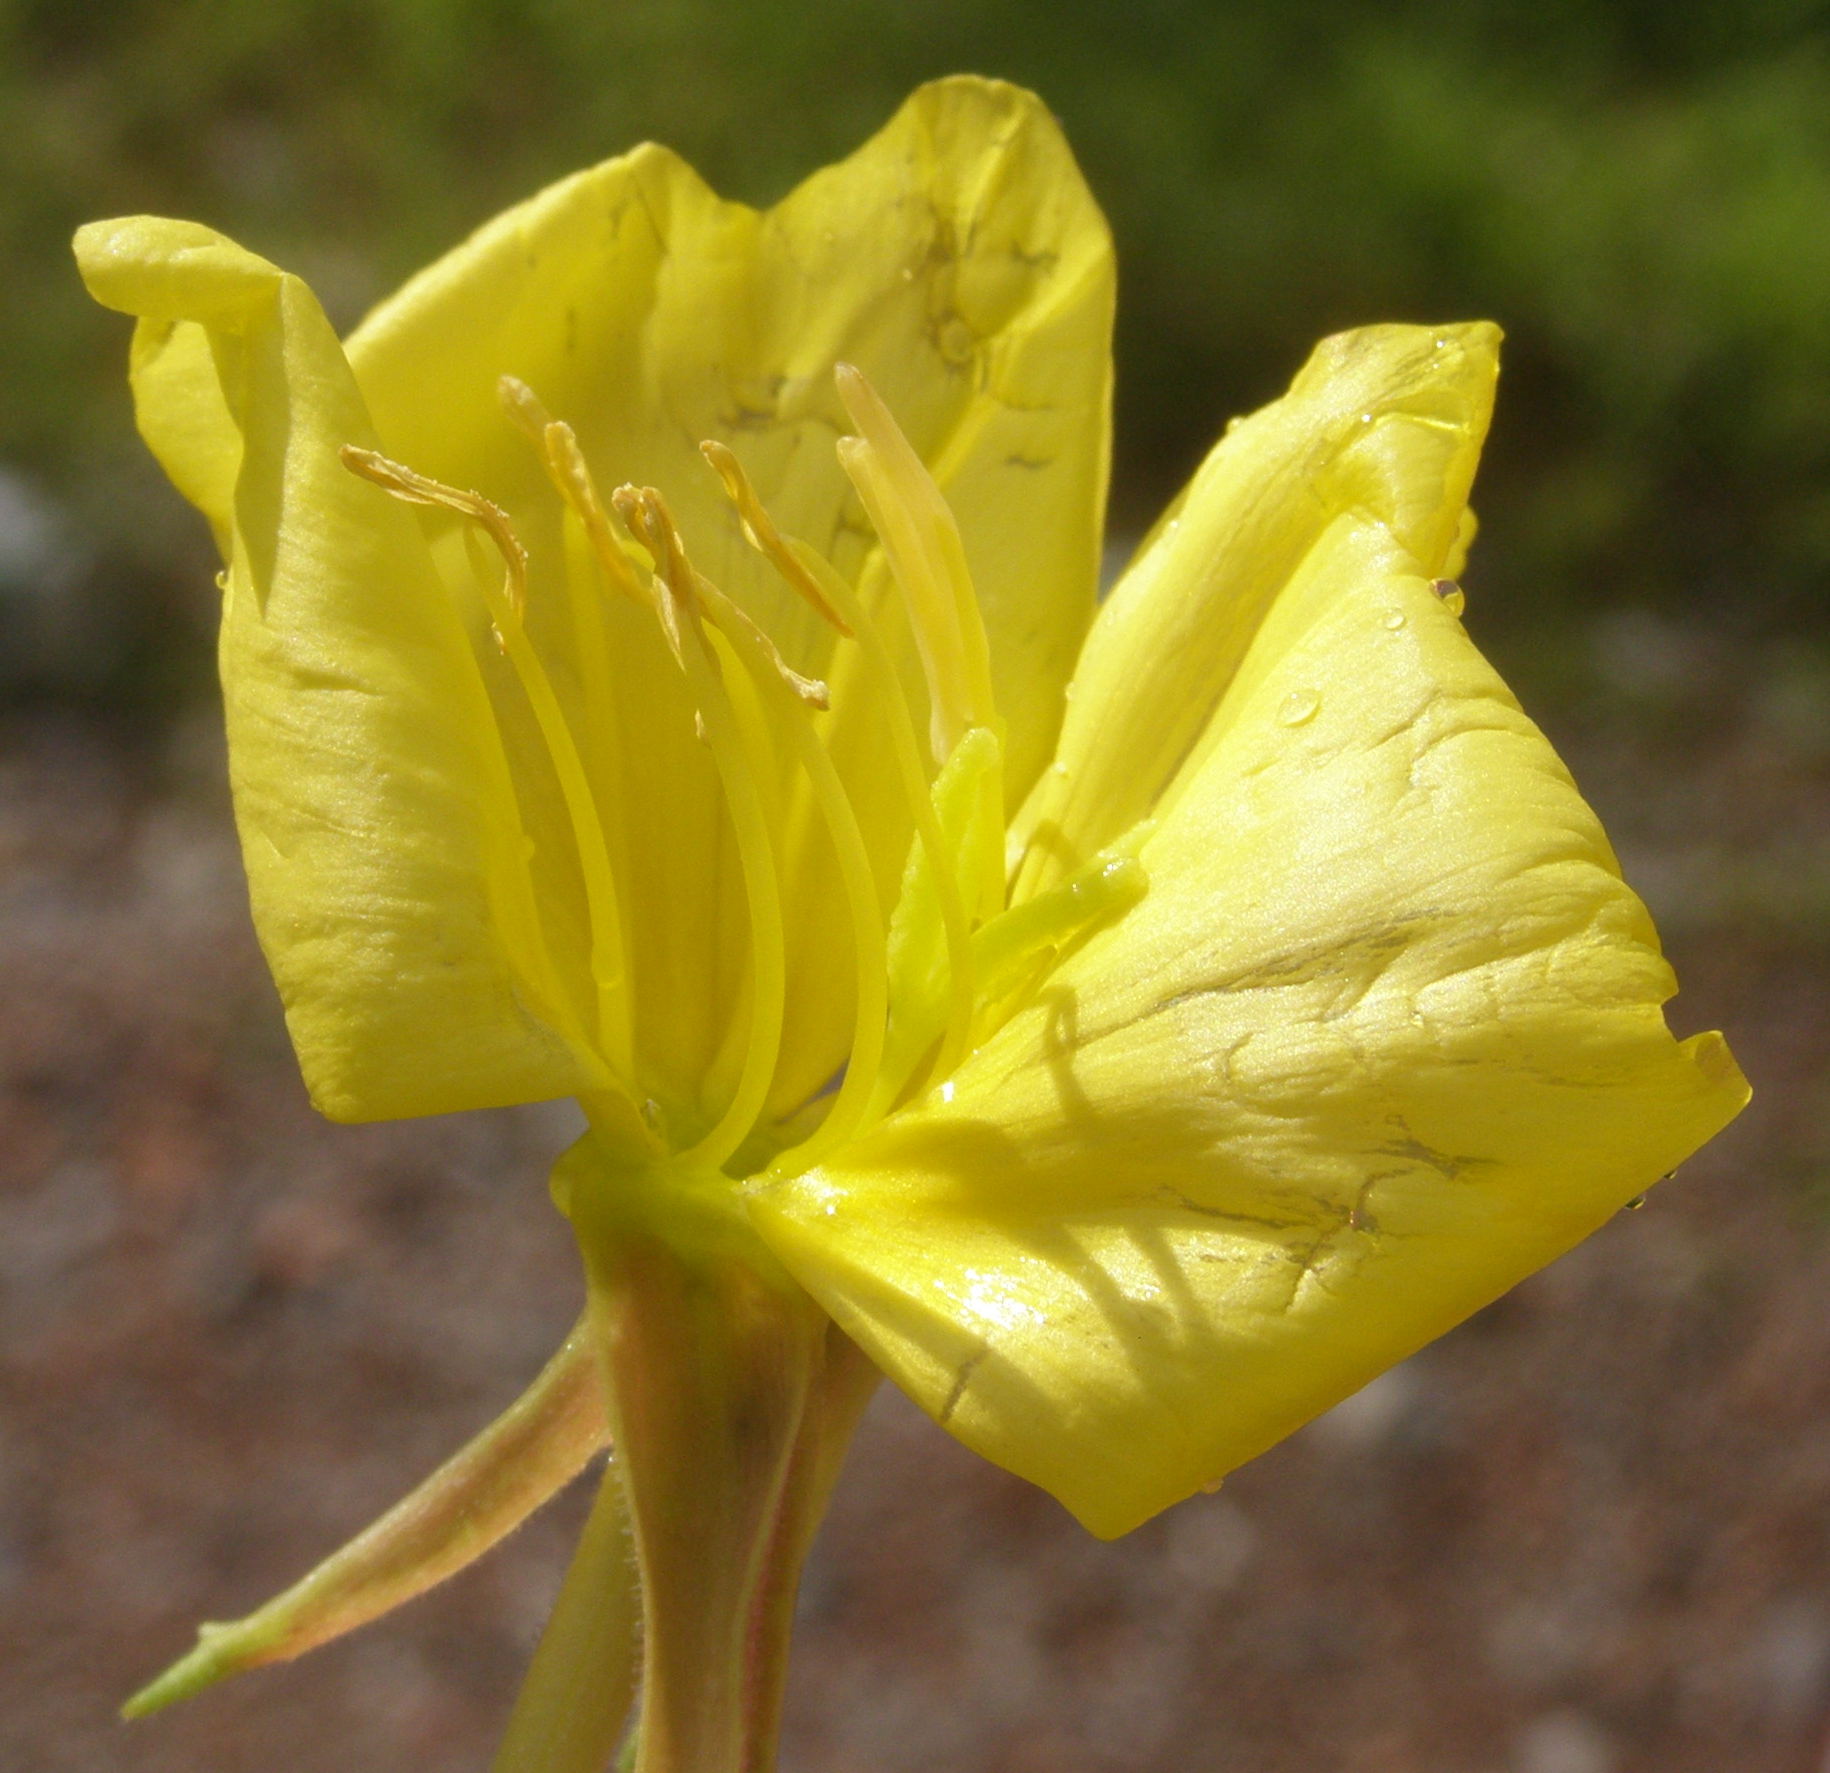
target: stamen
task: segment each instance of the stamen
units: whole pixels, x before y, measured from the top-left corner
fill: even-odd
[[[625,483],[612,491],[611,502],[630,534],[648,552],[655,572],[644,598],[659,621],[668,645],[683,671],[687,668],[681,637],[680,613],[683,607],[692,615],[690,583],[677,584],[669,575],[664,554],[666,542],[652,540],[648,532],[649,520],[644,502],[644,490]],[[680,562],[682,582],[686,579],[683,553]],[[633,574],[636,568],[625,558],[625,563]]]
[[[376,452],[346,444],[338,453],[347,470],[379,486],[404,503],[452,511],[480,525],[502,555],[506,573],[504,593],[517,626],[524,619],[527,587],[527,555],[504,510],[478,493],[444,485]]]
[[[824,711],[830,708],[829,688],[823,680],[805,677],[788,665],[773,641],[739,606],[702,576],[695,573],[695,587],[704,614],[729,636],[741,630],[746,644],[758,650],[762,661],[774,677],[802,704]]]
[[[478,525],[496,546],[505,567],[504,582],[495,588],[488,572],[478,574],[496,636],[526,696],[556,775],[573,830],[589,916],[591,970],[597,996],[599,1034],[618,1079],[633,1084],[633,1038],[623,928],[614,875],[599,814],[579,752],[550,681],[524,627],[528,557],[505,512],[479,494],[446,486],[370,450],[345,445],[339,454],[347,469],[407,503],[449,510]]]
[[[962,1052],[969,1037],[974,999],[974,971],[969,920],[951,853],[934,808],[920,754],[913,716],[898,672],[876,622],[844,578],[814,547],[777,529],[733,452],[721,444],[706,442],[700,446],[738,510],[746,540],[823,614],[830,611],[836,628],[857,638],[873,698],[889,725],[892,750],[909,817],[925,853],[941,910],[949,964],[949,1007],[941,1054]],[[894,1100],[908,1080],[907,1065],[880,1071],[868,1113],[873,1116]],[[791,1158],[802,1168],[805,1145],[777,1159],[777,1169]]]
[[[774,1170],[791,1160],[796,1168],[807,1168],[817,1156],[854,1132],[869,1111],[881,1062],[888,1012],[888,987],[884,937],[868,853],[856,815],[834,764],[801,708],[802,701],[768,639],[732,601],[703,577],[696,584],[709,618],[724,636],[761,696],[793,696],[784,724],[833,844],[851,918],[856,964],[856,1001],[851,1056],[838,1095],[816,1133],[774,1161]]]
[[[970,727],[982,726],[1001,733],[992,690],[989,651],[957,524],[939,488],[878,394],[855,366],[840,363],[834,372],[838,391],[860,436],[839,440],[838,454],[881,541],[890,570],[906,600],[932,703],[931,746],[936,762],[944,761]]]
[[[751,1032],[737,1086],[719,1122],[680,1159],[681,1163],[720,1169],[745,1141],[764,1108],[780,1050],[786,994],[786,953],[775,851],[752,753],[746,746],[713,651],[701,627],[704,599],[671,515],[657,490],[624,486],[611,497],[635,537],[656,562],[663,595],[656,600],[686,618],[677,627],[684,640],[680,655],[720,776],[737,841],[751,924]],[[758,733],[754,740],[766,749],[767,737]]]
[[[561,431],[575,456],[578,446],[569,426],[556,426],[544,405],[528,384],[508,374],[498,378],[498,394],[507,416],[524,433],[563,501],[564,579],[578,663],[587,752],[601,782],[612,746],[614,683],[601,607],[589,584],[593,574],[587,556],[596,552],[590,530],[605,523],[600,506],[593,510],[594,493],[585,502],[574,497],[563,470],[557,433]],[[614,817],[606,823],[613,832],[619,823]],[[631,594],[640,596],[631,578]]]
[[[651,602],[633,563],[620,544],[596,489],[595,482],[572,427],[561,420],[546,425],[542,440],[550,471],[563,498],[578,512],[615,588],[636,603],[646,605]]]
[[[847,638],[855,631],[824,593],[819,582],[796,555],[762,503],[735,453],[718,440],[703,440],[699,446],[702,455],[718,475],[739,517],[740,528],[749,545],[768,559],[792,589],[796,590],[825,621]]]
[[[562,499],[577,514],[615,587],[645,607],[651,602],[633,566],[617,540],[573,428],[566,422],[553,420],[533,390],[517,378],[505,374],[498,379],[498,394],[508,416],[526,434]]]

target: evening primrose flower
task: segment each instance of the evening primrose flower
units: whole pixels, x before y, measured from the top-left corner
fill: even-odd
[[[418,276],[340,344],[304,284],[200,226],[143,218],[85,228],[77,252],[94,295],[136,316],[133,379],[146,440],[212,524],[225,561],[221,658],[235,799],[257,925],[314,1101],[350,1121],[576,1096],[591,1126],[554,1174],[585,1259],[591,1308],[568,1354],[415,1504],[244,1627],[215,1628],[172,1693],[320,1640],[442,1574],[572,1474],[609,1431],[617,1454],[500,1765],[591,1766],[622,1721],[635,1609],[619,1581],[626,1510],[641,1564],[643,1768],[765,1765],[798,1564],[858,1409],[880,1370],[968,1446],[1050,1490],[1096,1534],[1115,1535],[1221,1477],[1565,1250],[1720,1130],[1747,1094],[1719,1035],[1673,1039],[1660,1011],[1675,982],[1591,812],[1461,627],[1457,576],[1497,365],[1492,326],[1373,327],[1324,341],[1283,400],[1232,426],[1094,614],[1109,439],[1112,266],[1107,232],[1049,115],[1011,87],[962,78],[921,89],[877,138],[764,214],[716,199],[680,160],[649,146],[551,187]]]

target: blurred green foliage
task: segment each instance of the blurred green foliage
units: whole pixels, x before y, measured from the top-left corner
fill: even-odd
[[[1122,262],[1117,528],[1140,528],[1231,414],[1273,396],[1322,332],[1373,319],[1493,316],[1511,335],[1499,424],[1478,495],[1486,526],[1471,576],[1484,635],[1550,632],[1599,607],[1702,607],[1710,621],[1772,634],[1822,626],[1830,548],[1830,14],[1806,1],[1462,0],[1366,7],[1360,0],[1126,0],[139,0],[0,0],[0,241],[8,283],[0,339],[0,692],[160,704],[204,676],[210,561],[202,527],[170,497],[133,440],[123,380],[125,324],[87,303],[69,265],[69,232],[91,217],[147,209],[207,220],[310,279],[340,324],[491,213],[557,175],[649,136],[670,142],[729,194],[764,202],[871,131],[916,80],[963,68],[1035,86],[1060,113],[1115,226]]]

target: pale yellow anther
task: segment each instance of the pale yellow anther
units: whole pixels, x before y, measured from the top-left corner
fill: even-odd
[[[651,594],[645,599],[654,611],[675,661],[685,667],[680,616],[683,607],[690,621],[697,613],[690,602],[691,586],[685,575],[684,555],[658,492],[625,484],[613,490],[610,502],[634,540],[647,552],[654,566]],[[673,546],[674,559],[669,552],[670,538]]]
[[[772,640],[743,609],[702,575],[694,572],[694,585],[704,615],[729,637],[742,636],[757,648],[770,669],[800,702],[823,711],[831,707],[828,686],[822,680],[805,676],[789,666]]]
[[[554,482],[570,506],[577,512],[597,557],[617,589],[636,602],[647,606],[649,599],[634,566],[617,539],[572,426],[562,421],[547,421],[542,432],[543,453]]]
[[[946,757],[973,726],[1001,732],[992,691],[989,650],[958,527],[942,493],[880,397],[857,367],[842,363],[834,369],[838,390],[859,436],[839,439],[838,455],[878,535],[893,576],[906,601],[932,704],[930,745],[938,762]]]
[[[497,387],[498,396],[508,416],[538,448],[542,448],[545,430],[551,421],[549,413],[532,389],[517,377],[505,374],[498,378]]]
[[[528,568],[527,554],[504,511],[477,492],[452,487],[421,474],[374,451],[347,444],[338,452],[346,468],[406,503],[449,510],[476,523],[486,533],[501,555],[505,569],[508,606],[517,623],[525,617]]]
[[[853,629],[827,597],[815,577],[790,548],[761,501],[735,453],[721,441],[707,440],[700,442],[700,452],[719,477],[739,517],[741,530],[748,544],[771,561],[786,582],[840,634],[851,638]]]

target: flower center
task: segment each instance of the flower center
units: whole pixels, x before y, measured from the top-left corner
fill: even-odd
[[[826,684],[797,673],[747,613],[696,568],[668,504],[656,488],[623,485],[603,499],[572,427],[551,417],[526,385],[505,376],[500,391],[584,539],[598,594],[630,599],[651,613],[688,688],[696,732],[710,753],[741,870],[747,926],[748,984],[740,1065],[711,1123],[672,1154],[684,1168],[801,1169],[955,1065],[972,1037],[979,965],[974,938],[1004,910],[1002,734],[992,695],[987,643],[958,528],[939,488],[864,375],[841,365],[837,387],[858,434],[839,441],[838,457],[865,507],[909,620],[930,698],[931,780],[901,676],[870,612],[845,578],[814,548],[779,529],[729,447],[711,440],[700,446],[734,506],[744,538],[857,655],[854,692],[883,712],[895,780],[913,839],[896,909],[886,924],[859,815],[815,716],[830,704]],[[480,495],[436,482],[384,457],[351,447],[342,452],[347,467],[402,500],[461,517],[490,620],[558,786],[583,888],[594,1009],[587,1037],[633,1100],[639,1075],[628,910],[591,771],[527,623],[528,557],[505,512]],[[789,979],[783,915],[785,877],[778,783],[791,772],[803,779],[838,866],[855,975],[853,1030],[836,1089],[778,1127],[762,1124],[781,1053]],[[580,658],[579,678],[609,677],[609,660]],[[533,969],[551,971],[550,943],[539,943]],[[501,570],[490,570],[483,546],[493,544]]]

